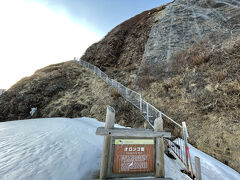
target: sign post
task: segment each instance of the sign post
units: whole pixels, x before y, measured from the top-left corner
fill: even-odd
[[[165,173],[164,156],[164,144],[163,137],[157,137],[156,140],[156,170],[155,177],[165,177]],[[154,122],[154,131],[157,132],[163,131],[163,121],[161,117],[157,118]]]
[[[164,161],[164,148],[163,137],[171,137],[171,132],[163,132],[162,121],[162,117],[155,119],[154,131],[149,129],[120,128],[114,128],[114,118],[115,113],[114,109],[109,106],[107,109],[106,123],[105,127],[101,127],[97,128],[96,134],[104,136],[104,142],[103,149],[100,172],[100,179],[108,178],[129,177],[141,177],[152,176],[159,177],[163,178],[165,176]]]
[[[109,136],[104,136],[103,150],[101,162],[100,175],[100,179],[106,178],[107,176],[108,161],[109,157],[109,148],[111,141],[111,137]],[[112,107],[108,106],[107,109],[106,120],[105,125],[105,129],[112,128],[114,127],[115,115],[115,111]]]

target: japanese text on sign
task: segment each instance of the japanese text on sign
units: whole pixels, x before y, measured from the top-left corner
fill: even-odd
[[[153,172],[154,170],[154,143],[153,139],[116,139],[115,142],[114,161],[114,165],[113,172],[116,173],[134,173],[143,172],[141,173],[149,172]]]

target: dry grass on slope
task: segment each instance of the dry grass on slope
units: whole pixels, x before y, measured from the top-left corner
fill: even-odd
[[[184,51],[180,51],[173,56],[171,60],[172,67],[166,76],[162,78],[151,77],[145,80],[145,85],[146,89],[141,91],[144,98],[158,109],[161,110],[178,122],[186,121],[189,130],[191,143],[200,149],[215,157],[240,172],[239,162],[240,136],[240,38],[235,38],[227,41],[220,47],[213,49],[207,40],[195,45]]]
[[[100,41],[94,44],[89,47],[81,58],[81,59],[91,63],[97,66],[106,73],[110,77],[116,79],[123,84],[126,85],[126,83],[122,80],[126,80],[130,76],[135,76],[137,72],[141,62],[142,57],[144,53],[146,43],[148,39],[149,34],[154,23],[156,23],[156,15],[163,12],[162,11],[165,7],[165,5],[156,8],[145,11],[125,21],[117,26],[113,29]]]
[[[105,121],[106,115],[106,107],[109,105],[115,108],[116,112],[116,123],[127,126],[138,127],[142,127],[144,123],[144,119],[140,116],[135,108],[124,100],[118,93],[118,92],[109,86],[100,78],[98,76],[78,65],[77,66],[82,75],[75,79],[74,80],[74,86],[63,94],[62,96],[52,101],[43,109],[44,114],[48,117],[54,117],[58,116],[63,117],[79,117],[83,116],[95,118],[101,121]]]
[[[107,104],[114,107],[116,111],[116,123],[123,125],[136,127],[143,126],[144,122],[143,118],[138,113],[136,109],[117,94],[117,92],[113,93],[113,89],[108,86],[105,82],[96,75],[80,66],[79,64],[73,61],[69,61],[67,62],[51,65],[36,71],[32,76],[24,78],[18,82],[0,97],[0,121],[6,121],[36,118],[55,117],[68,117],[72,118],[84,116],[96,118],[101,121],[105,121],[106,111]],[[36,113],[31,117],[29,113],[32,107],[37,107]]]

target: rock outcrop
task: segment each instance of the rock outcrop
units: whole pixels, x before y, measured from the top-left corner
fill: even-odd
[[[166,7],[163,12],[155,17],[157,21],[152,27],[149,36],[145,49],[141,64],[140,72],[148,66],[154,77],[157,71],[161,70],[167,72],[171,69],[171,62],[169,62],[173,53],[187,48],[194,44],[202,41],[208,39],[210,44],[209,48],[215,48],[225,40],[230,37],[238,36],[240,32],[240,2],[235,0],[221,0],[217,1],[213,0],[175,0],[172,4]]]
[[[162,12],[165,6],[161,6],[150,10],[146,11],[122,23],[116,27],[111,31],[99,42],[94,44],[87,49],[85,53],[81,58],[86,61],[90,62],[95,65],[100,67],[102,70],[107,71],[108,75],[112,74],[113,77],[117,77],[121,76],[118,71],[119,69],[127,71],[132,75],[135,76],[141,62],[143,54],[145,49],[145,45],[148,39],[149,33],[153,24],[155,23],[157,15]]]

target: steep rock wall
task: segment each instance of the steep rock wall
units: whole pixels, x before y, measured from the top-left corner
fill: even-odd
[[[112,69],[110,70],[117,69],[131,69],[127,72],[135,75],[141,62],[148,36],[152,26],[156,22],[155,16],[159,15],[166,6],[160,6],[160,7],[149,10],[142,13],[133,17],[117,26],[111,31],[100,41],[96,43],[89,47],[81,58],[82,59],[100,67],[103,71],[108,71],[108,74],[112,74],[112,72],[107,70]]]
[[[140,70],[140,74],[147,66],[152,76],[157,76],[156,72],[167,72],[171,71],[171,64],[170,60],[172,55],[178,51],[185,49],[196,43],[209,39],[210,44],[208,48],[215,48],[226,39],[240,33],[240,2],[236,0],[198,0],[200,1],[192,0],[176,0],[165,8],[160,15],[156,16],[157,22],[151,29],[142,60]]]

